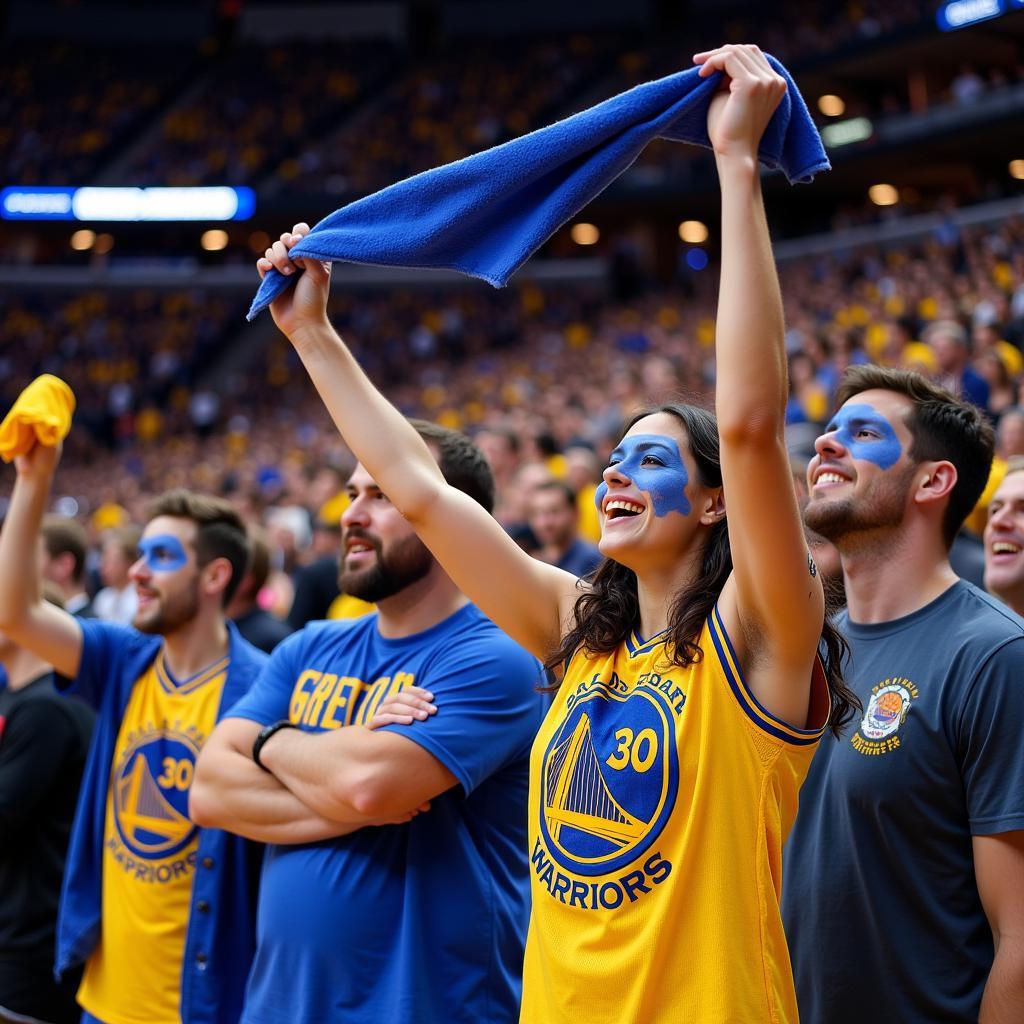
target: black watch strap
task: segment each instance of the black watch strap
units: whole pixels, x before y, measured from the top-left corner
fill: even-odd
[[[259,767],[265,771],[269,771],[261,761],[260,756],[262,749],[268,740],[275,734],[283,729],[293,729],[298,727],[289,720],[285,719],[264,727],[257,735],[254,741],[252,749],[252,759]]]

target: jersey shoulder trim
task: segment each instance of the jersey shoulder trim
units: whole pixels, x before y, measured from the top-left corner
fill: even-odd
[[[762,706],[748,687],[743,677],[735,652],[716,605],[708,621],[709,632],[726,680],[737,702],[751,721],[767,734],[786,743],[799,746],[807,746],[818,742],[827,726],[827,719],[820,727],[812,729],[797,729],[784,722]],[[820,659],[816,657],[813,672],[812,687],[827,687]],[[815,706],[817,702],[812,696],[811,707]]]

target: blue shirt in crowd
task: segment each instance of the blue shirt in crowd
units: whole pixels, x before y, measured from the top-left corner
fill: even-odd
[[[439,712],[426,721],[386,728],[420,744],[454,774],[459,785],[433,800],[431,809],[401,826],[368,827],[341,838],[311,844],[268,847],[261,884],[255,957],[243,1017],[244,1024],[300,1024],[414,1022],[437,1024],[511,1024],[518,1019],[521,968],[528,915],[526,817],[528,752],[546,706],[537,691],[540,664],[469,604],[438,625],[405,639],[384,639],[378,630],[376,613],[350,623],[314,622],[282,643],[251,692],[230,713],[265,725],[287,717],[309,732],[365,724],[385,699],[406,684],[431,690]]]
[[[823,739],[801,793],[799,812],[784,855],[783,914],[792,957],[802,1024],[863,1024],[864,1019],[911,1024],[977,1020],[984,987],[993,961],[993,938],[975,883],[972,839],[1024,828],[1024,620],[966,581],[959,581],[927,606],[899,620],[869,625],[853,624],[844,612],[838,624],[850,641],[853,654],[845,676],[865,707],[840,740]]]

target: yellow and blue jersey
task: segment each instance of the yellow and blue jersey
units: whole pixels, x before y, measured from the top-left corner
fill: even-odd
[[[796,1022],[798,1018],[790,963],[779,911],[782,846],[796,813],[798,792],[824,727],[829,700],[821,668],[816,669],[811,720],[822,724],[813,730],[794,729],[764,710],[747,687],[716,609],[699,636],[703,659],[684,668],[672,663],[665,634],[643,643],[636,635],[608,655],[575,655],[532,751],[529,824],[533,908],[525,960],[522,1023],[653,1024],[660,1022]]]
[[[197,858],[198,830],[188,817],[188,795],[199,750],[214,727],[228,667],[226,656],[197,675],[179,682],[169,673],[162,650],[134,685],[115,742],[105,816],[102,877],[102,928],[100,941],[87,963],[78,999],[87,1012],[109,1024],[178,1024],[183,959]]]

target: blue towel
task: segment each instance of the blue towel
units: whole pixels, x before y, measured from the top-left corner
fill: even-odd
[[[645,146],[656,137],[711,147],[706,124],[708,107],[722,75],[700,78],[696,67],[637,87],[550,126],[450,164],[414,176],[354,202],[329,215],[291,250],[291,255],[375,265],[456,270],[499,287],[566,221],[574,216],[634,162]],[[770,56],[771,67],[787,80],[788,89],[762,138],[759,155],[765,166],[782,169],[791,183],[811,181],[815,173],[831,167],[802,97],[786,70]],[[250,321],[295,280],[272,269],[263,280],[247,316]]]

